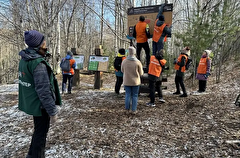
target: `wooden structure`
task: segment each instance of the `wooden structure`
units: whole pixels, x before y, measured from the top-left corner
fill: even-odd
[[[94,89],[98,89],[102,88],[103,84],[103,78],[102,80],[103,72],[99,71],[95,71],[95,75],[94,80],[95,80],[94,85]],[[100,45],[96,47],[95,50],[95,55],[98,56],[102,56],[103,54],[103,50],[101,45]]]
[[[143,74],[145,75],[141,76],[141,84],[139,89],[139,93],[149,93],[150,92],[149,87],[149,85],[148,74],[146,73]],[[162,78],[162,82],[167,82],[167,75],[163,73],[162,76],[163,74]],[[167,87],[166,86],[162,86],[162,89],[167,89]]]
[[[75,69],[74,72],[73,80],[72,85],[73,86],[79,86],[80,84],[80,70],[79,69]],[[77,55],[76,48],[71,48],[71,53],[72,51],[73,55]]]
[[[128,32],[128,37],[131,37],[130,40],[130,45],[132,45],[132,37],[134,27],[138,22],[140,16],[144,16],[145,18],[145,22],[148,23],[150,30],[150,34],[153,35],[155,21],[159,11],[161,5],[153,5],[155,6],[150,6],[136,7],[128,8]],[[172,24],[172,18],[173,4],[168,4],[166,0],[165,2],[166,4],[163,9],[163,14],[165,18],[165,23],[169,26],[173,25]],[[149,86],[148,75],[146,71],[145,71],[144,75],[141,78],[141,83],[139,91],[139,93],[149,93]],[[167,82],[167,74],[166,76],[164,72],[163,75],[162,82]],[[167,89],[167,87],[166,86],[162,86],[163,89]]]
[[[161,5],[153,5],[155,6],[150,6],[138,7],[128,8],[128,34],[131,38],[132,36],[134,26],[138,23],[140,15],[145,17],[145,22],[148,23],[150,29],[150,33],[151,35],[153,34],[154,26],[155,21],[159,11],[159,9]],[[172,18],[173,4],[166,4],[165,8],[164,6],[163,14],[165,18],[165,23],[170,26],[172,25]]]

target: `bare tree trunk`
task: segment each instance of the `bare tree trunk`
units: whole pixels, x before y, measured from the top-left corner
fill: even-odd
[[[58,73],[62,72],[61,71],[59,64],[61,59],[60,60],[61,45],[61,38],[60,23],[60,13],[58,13],[57,20],[57,39],[56,37],[57,42],[56,40],[57,46],[57,63],[58,63],[56,68],[57,72]]]
[[[104,0],[102,0],[102,4],[101,13],[101,32],[100,45],[103,45],[103,22],[104,16],[103,18],[104,10]]]
[[[118,17],[117,12],[118,14],[117,10],[118,4],[118,0],[115,0],[115,20],[114,24],[115,28],[114,27],[116,34],[117,32],[117,25]],[[115,43],[114,45],[115,51],[116,56],[118,52],[118,48],[117,43],[118,38],[115,34],[114,39],[115,37]]]

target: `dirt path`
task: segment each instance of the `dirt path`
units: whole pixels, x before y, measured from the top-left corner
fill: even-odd
[[[167,83],[168,89],[163,91],[166,103],[162,104],[156,102],[157,107],[146,107],[145,103],[149,101],[147,94],[140,94],[136,115],[125,114],[124,107],[124,95],[121,97],[114,95],[114,90],[115,78],[114,74],[105,73],[103,87],[101,90],[93,90],[94,79],[94,75],[81,75],[80,88],[73,88],[73,95],[63,95],[63,105],[60,109],[58,122],[51,128],[48,137],[47,149],[46,153],[48,157],[125,157],[123,158],[131,157],[142,158],[147,157],[151,158],[160,157],[240,157],[240,148],[235,144],[228,144],[224,142],[227,140],[234,140],[239,139],[239,132],[240,126],[239,121],[240,113],[240,109],[234,105],[232,103],[236,95],[236,87],[239,86],[239,75],[234,78],[229,78],[217,85],[213,80],[209,80],[208,90],[207,94],[196,96],[191,94],[186,98],[180,98],[171,94],[175,90],[174,81],[174,77],[169,78]],[[2,124],[11,123],[1,129],[1,133],[5,133],[5,139],[1,138],[2,141],[0,149],[3,153],[0,157],[24,157],[29,145],[32,131],[32,122],[31,117],[25,115],[17,110],[16,102],[12,103],[1,105],[2,120]],[[5,98],[6,100],[17,99],[17,94],[12,94]],[[12,110],[16,112],[15,117],[11,114],[4,111]],[[124,94],[123,87],[120,91]]]

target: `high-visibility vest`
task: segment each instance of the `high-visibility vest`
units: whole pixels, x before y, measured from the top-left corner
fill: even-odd
[[[165,65],[167,61],[164,59],[160,60],[160,63],[159,62],[159,61],[153,54],[150,59],[149,69],[148,74],[150,74],[154,76],[159,77],[162,71],[162,66],[163,66]],[[161,66],[160,64],[161,63]]]
[[[180,67],[177,63],[179,63],[180,63],[183,56],[184,56],[186,60],[185,63],[186,64],[188,59],[187,55],[183,54],[180,54],[180,55],[177,60],[177,62],[175,65],[174,69],[175,67],[175,70],[179,70],[182,71],[180,72],[185,72],[186,69],[185,64],[182,68],[181,66],[181,70],[180,69]]]
[[[161,36],[166,25],[165,22],[163,25],[159,26],[156,25],[158,20],[157,18],[154,25],[154,30],[152,39],[154,42],[158,42]]]
[[[207,60],[211,60],[210,59],[206,57],[207,58],[201,58],[197,69],[197,73],[202,74],[206,74],[207,72]]]
[[[142,22],[140,21],[136,24],[135,28],[136,34],[136,39],[137,43],[143,43],[147,42],[148,38],[147,39],[146,28],[147,28],[149,27],[147,23],[146,22]]]

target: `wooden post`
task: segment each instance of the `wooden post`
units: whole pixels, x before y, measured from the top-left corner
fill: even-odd
[[[95,78],[94,89],[98,89],[102,88],[103,82],[102,78],[103,74],[103,72],[97,71],[95,71],[95,76],[94,80]],[[95,55],[98,56],[102,56],[103,52],[102,47],[101,49],[101,44],[99,47],[95,48]]]
[[[76,69],[75,68],[74,73],[75,73],[73,77],[73,81],[72,86],[79,86],[80,84],[80,70]],[[72,51],[73,55],[77,55],[76,50],[76,48],[71,48],[71,53]]]

